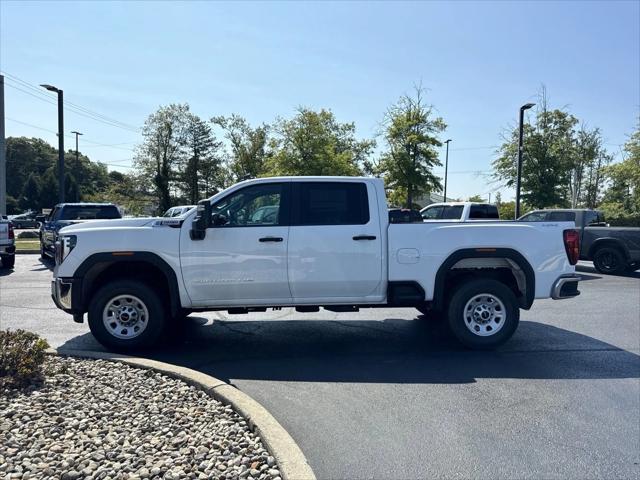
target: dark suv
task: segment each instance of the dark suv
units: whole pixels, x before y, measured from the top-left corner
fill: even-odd
[[[63,227],[87,221],[95,220],[118,219],[122,217],[120,212],[116,205],[109,203],[63,203],[55,206],[48,216],[39,216],[37,219],[41,222],[40,235],[40,253],[43,258],[49,256],[53,258],[55,251],[55,243],[58,238],[58,231]]]

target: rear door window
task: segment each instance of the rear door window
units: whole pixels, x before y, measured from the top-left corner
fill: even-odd
[[[445,206],[443,210],[442,214],[440,218],[443,219],[459,219],[462,217],[463,205],[454,205],[452,206]]]
[[[547,221],[571,221],[575,222],[575,212],[550,212],[547,217]]]
[[[362,225],[368,223],[370,217],[368,197],[366,184],[362,182],[299,182],[294,185],[295,191],[295,198],[292,208],[293,219],[291,225]]]

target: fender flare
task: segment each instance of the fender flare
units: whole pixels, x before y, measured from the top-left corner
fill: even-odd
[[[88,296],[93,286],[93,280],[101,273],[108,268],[115,264],[138,262],[148,263],[161,271],[164,275],[168,285],[170,308],[173,315],[177,313],[181,307],[179,288],[176,274],[172,267],[163,259],[155,253],[142,251],[131,251],[122,256],[122,252],[104,252],[92,254],[83,261],[74,274],[74,278],[80,282],[80,288],[78,289],[78,297],[74,301],[84,313],[87,309],[89,300]]]
[[[535,274],[533,269],[530,264],[523,255],[513,249],[507,248],[472,248],[458,250],[449,255],[439,268],[436,274],[434,289],[433,303],[434,309],[439,310],[444,306],[445,300],[445,282],[447,274],[458,261],[468,258],[506,258],[517,264],[524,273],[526,282],[524,296],[520,303],[522,308],[529,309],[533,303],[535,296]]]
[[[627,261],[631,258],[627,246],[620,239],[612,237],[602,237],[594,240],[589,248],[588,255],[588,260],[592,260],[596,250],[602,247],[611,246],[618,249],[622,252],[625,257]]]

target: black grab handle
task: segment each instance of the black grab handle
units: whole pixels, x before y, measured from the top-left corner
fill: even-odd
[[[357,236],[355,236],[354,235],[353,240],[375,240],[376,238],[376,236],[370,235],[361,235]]]
[[[261,237],[263,238],[259,238],[259,242],[282,242],[284,238],[280,237]]]

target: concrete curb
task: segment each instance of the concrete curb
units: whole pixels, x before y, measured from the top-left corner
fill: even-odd
[[[22,254],[38,254],[41,252],[38,250],[16,250],[16,252],[15,253],[19,255]]]
[[[290,435],[263,406],[243,392],[220,380],[200,372],[191,369],[153,360],[112,353],[81,350],[49,349],[48,353],[63,356],[96,359],[121,362],[138,368],[152,369],[201,389],[214,398],[225,404],[232,406],[238,413],[246,419],[253,430],[260,435],[267,449],[275,458],[279,467],[283,480],[315,480],[316,478],[303,453]]]

